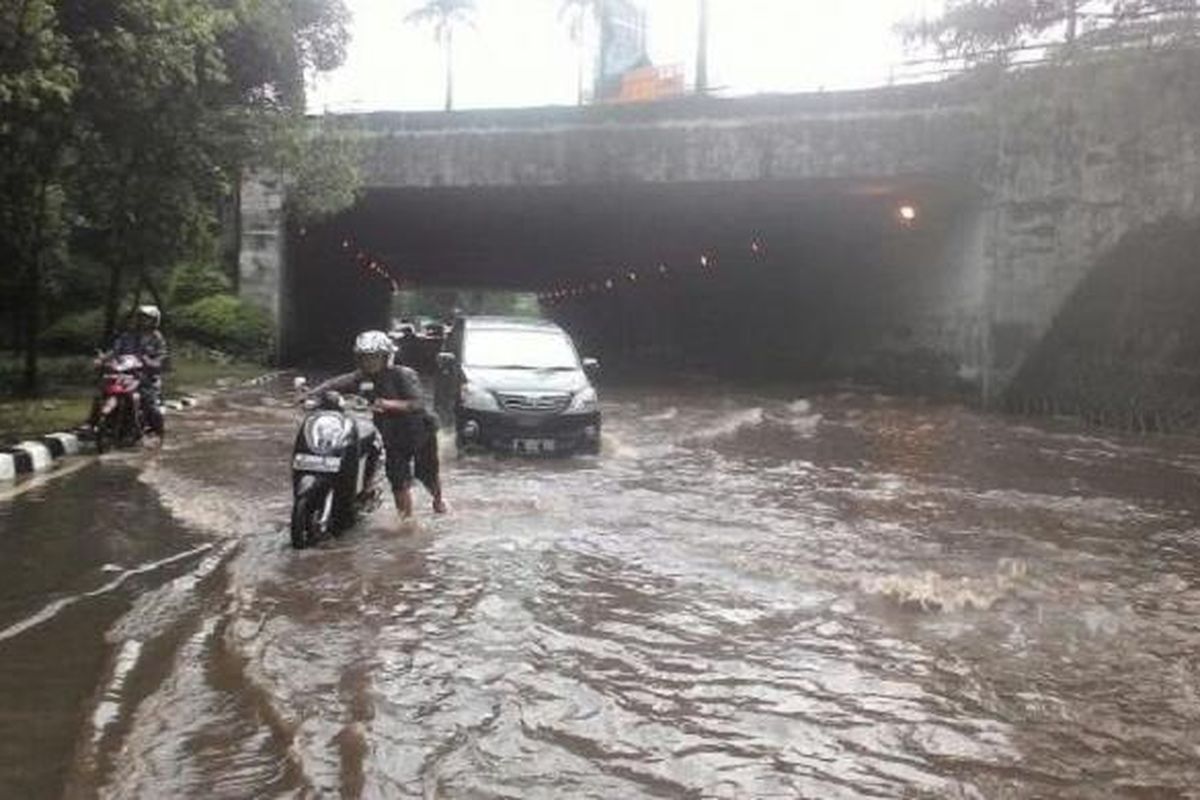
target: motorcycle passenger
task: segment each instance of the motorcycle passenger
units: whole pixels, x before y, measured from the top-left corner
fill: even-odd
[[[397,509],[403,519],[413,514],[412,484],[414,477],[422,483],[432,496],[432,506],[435,513],[445,513],[447,509],[442,493],[437,445],[437,421],[424,405],[419,379],[412,369],[394,364],[395,346],[388,335],[381,331],[367,331],[357,336],[354,346],[356,371],[333,378],[310,390],[309,396],[318,396],[328,391],[358,394],[371,403],[374,423],[383,441],[385,453],[385,471],[393,492]]]
[[[165,431],[164,419],[162,411],[162,374],[168,361],[168,345],[160,329],[161,313],[156,305],[141,305],[134,312],[131,325],[117,336],[108,352],[101,354],[97,360],[98,364],[114,356],[135,355],[142,361],[143,371],[139,391],[139,399],[146,425],[150,432],[161,440]]]

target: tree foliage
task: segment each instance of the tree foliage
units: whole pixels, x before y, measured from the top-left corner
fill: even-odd
[[[431,25],[437,40],[443,49],[445,61],[445,111],[453,110],[453,34],[457,28],[473,24],[476,8],[475,0],[426,0],[423,4],[412,11],[405,18],[406,23],[414,25]]]
[[[70,110],[80,83],[69,44],[59,26],[55,7],[51,0],[25,0],[0,6],[0,259],[5,265],[1,288],[13,304],[8,310],[16,324],[14,338],[26,353],[25,385],[35,383],[37,368],[38,313],[46,261],[60,249],[63,239],[63,179],[66,146],[71,130]]]
[[[293,218],[302,222],[326,218],[352,205],[357,200],[361,179],[359,170],[360,156],[356,141],[351,138],[323,132],[305,134],[293,144],[288,195],[289,210]]]
[[[971,63],[1012,61],[1016,51],[1023,47],[1045,45],[1048,49],[1070,52],[1085,48],[1117,46],[1135,40],[1140,46],[1148,40],[1161,41],[1194,35],[1198,6],[1187,0],[948,0],[942,14],[936,18],[911,20],[901,25],[901,32],[909,42],[932,46],[942,55],[962,58]]]
[[[111,330],[123,292],[135,286],[161,300],[159,289],[175,263],[214,252],[219,209],[236,192],[243,170],[252,164],[291,168],[311,153],[294,145],[302,139],[305,74],[335,68],[345,56],[347,11],[342,0],[13,0],[0,4],[0,237],[1,289],[12,305],[0,312],[20,323],[11,339],[31,358],[26,382],[35,381],[37,333],[47,289],[71,283],[66,243],[87,252],[87,263],[101,263],[107,270],[107,328]],[[334,197],[317,197],[321,189],[311,189],[308,205],[324,209],[347,200],[343,185],[330,178],[317,186],[335,188]]]

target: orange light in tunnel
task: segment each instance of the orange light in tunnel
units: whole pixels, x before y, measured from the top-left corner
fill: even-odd
[[[897,217],[902,224],[910,225],[916,222],[919,216],[919,212],[916,206],[908,203],[898,206],[896,213]]]

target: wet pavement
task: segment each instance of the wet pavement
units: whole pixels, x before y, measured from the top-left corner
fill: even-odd
[[[447,457],[443,471],[454,513],[399,526],[389,504],[341,539],[298,553],[287,547],[288,457],[298,415],[282,389],[244,390],[172,420],[175,432],[162,454],[111,457],[0,505],[0,797],[513,797],[962,797],[1200,797],[1200,442],[1097,435],[865,393],[746,392],[700,382],[683,389],[622,389],[605,392],[605,453],[599,458],[528,460]]]

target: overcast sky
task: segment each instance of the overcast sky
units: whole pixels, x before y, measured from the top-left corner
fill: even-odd
[[[942,0],[710,0],[710,83],[726,94],[862,87],[887,83],[891,68],[907,57],[892,27],[902,18],[936,11]],[[575,104],[578,54],[558,13],[562,0],[479,0],[475,27],[457,35],[455,51],[455,107],[466,108]],[[441,52],[429,28],[405,25],[403,19],[423,0],[346,0],[354,17],[347,61],[342,68],[313,82],[309,94],[310,111],[422,110],[442,108],[444,89]],[[649,16],[649,48],[655,64],[684,66],[690,84],[695,60],[697,0],[646,0]]]

